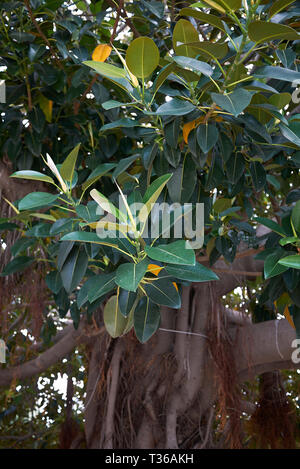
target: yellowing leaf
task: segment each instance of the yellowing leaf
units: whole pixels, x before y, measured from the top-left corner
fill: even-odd
[[[285,307],[284,314],[285,316],[290,325],[295,329],[294,321],[293,320],[290,314],[289,310],[288,305]]]
[[[92,59],[93,61],[104,62],[109,56],[112,50],[112,49],[109,45],[105,44],[99,44],[94,50],[92,55]]]
[[[152,273],[156,276],[158,276],[163,267],[153,264],[149,264],[147,270]]]
[[[183,137],[186,144],[188,144],[188,137],[190,132],[200,123],[203,118],[198,118],[194,120],[185,124],[184,123],[183,130]]]
[[[44,114],[47,121],[48,122],[50,123],[52,119],[52,113],[53,105],[53,101],[47,99],[45,96],[41,95],[40,95],[39,99],[39,103],[40,107]]]

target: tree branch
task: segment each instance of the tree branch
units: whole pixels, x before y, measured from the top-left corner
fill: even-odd
[[[18,366],[5,368],[0,370],[0,387],[6,387],[10,386],[11,382],[16,379],[23,380],[41,373],[46,370],[51,366],[63,359],[66,355],[72,351],[76,345],[80,342],[83,337],[83,327],[82,325],[76,330],[74,329],[57,343],[34,359]]]
[[[292,347],[292,343],[296,336],[295,329],[293,329],[286,319],[274,320],[247,326],[238,329],[237,344],[235,350],[236,362],[239,368],[238,372],[240,381],[251,380],[256,376],[264,372],[282,369],[294,369],[300,368],[300,364],[297,364],[292,361],[292,354],[296,349]]]

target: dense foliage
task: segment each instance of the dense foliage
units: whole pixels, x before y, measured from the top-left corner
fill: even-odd
[[[35,336],[41,335],[45,345],[51,343],[64,318],[71,317],[76,329],[83,317],[92,323],[94,312],[103,306],[104,325],[113,338],[128,333],[133,327],[138,340],[144,344],[156,331],[160,323],[160,305],[180,309],[182,287],[193,282],[219,281],[213,266],[221,256],[231,264],[242,245],[260,250],[255,259],[264,260],[264,274],[256,283],[257,293],[250,303],[254,320],[260,322],[284,314],[300,334],[300,208],[299,169],[300,165],[299,54],[299,8],[294,1],[207,0],[196,3],[147,1],[132,2],[80,1],[73,4],[59,0],[26,0],[1,3],[0,31],[2,76],[6,83],[6,103],[1,103],[0,141],[2,162],[12,174],[11,189],[20,179],[31,181],[26,195],[10,191],[3,182],[2,218],[0,224],[3,253],[10,248],[11,257],[2,267],[3,282],[13,278],[15,290],[7,299],[3,294],[3,306],[16,303],[16,309],[7,320],[10,324],[23,311],[24,285],[30,272],[34,273],[33,282],[41,277],[46,283],[41,302],[42,312],[36,324],[25,326]],[[193,244],[193,234],[177,239],[173,229],[177,218],[185,220],[186,212],[171,207],[170,225],[163,225],[169,209],[153,215],[151,203],[188,204],[195,229],[197,203],[204,203],[204,229],[201,244]],[[21,342],[30,340],[10,331],[6,336],[8,361],[16,355]],[[152,218],[157,236],[144,235],[145,223]],[[269,229],[261,237],[256,228],[262,225]],[[132,204],[145,204],[133,214]],[[16,241],[9,245],[13,233]]]

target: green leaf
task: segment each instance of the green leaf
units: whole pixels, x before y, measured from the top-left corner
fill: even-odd
[[[252,93],[240,88],[235,90],[229,94],[223,94],[211,93],[211,96],[218,106],[234,115],[236,117],[242,113],[246,107],[250,104],[252,97]]]
[[[50,177],[46,175],[36,171],[28,170],[24,170],[22,171],[18,171],[12,174],[10,177],[25,179],[36,180],[46,182],[53,184],[54,184],[54,180]]]
[[[53,272],[48,273],[46,277],[45,276],[45,281],[48,287],[54,294],[58,294],[58,293],[61,289],[63,286],[61,277],[60,272],[56,271],[51,271]]]
[[[85,250],[75,246],[70,253],[65,261],[60,273],[63,285],[65,289],[68,293],[72,292],[77,286],[80,282],[85,274],[87,268],[88,262],[88,257]]]
[[[143,233],[144,227],[143,225],[145,224],[148,217],[152,209],[153,205],[157,200],[163,189],[169,180],[173,176],[170,174],[166,174],[156,179],[153,183],[152,181],[151,185],[148,188],[143,198],[143,202],[144,206],[142,208],[139,213],[139,219],[142,225],[141,233]]]
[[[219,137],[219,133],[216,126],[213,124],[205,123],[207,124],[200,124],[197,129],[197,141],[201,149],[205,154],[209,152],[214,146],[217,142]]]
[[[120,288],[119,293],[119,307],[122,315],[126,317],[128,317],[134,306],[135,302],[137,298],[137,293],[133,292]]]
[[[31,265],[34,261],[35,260],[27,256],[20,256],[15,258],[7,264],[0,275],[3,277],[14,273],[23,271],[25,269]]]
[[[98,280],[97,284],[94,284],[92,288],[88,291],[88,298],[91,303],[98,299],[100,297],[108,293],[116,287],[115,280],[116,274],[117,273],[113,272],[112,273],[104,274],[97,276]]]
[[[300,269],[300,256],[299,254],[297,255],[288,256],[282,259],[280,259],[278,263],[283,266],[287,268],[289,268]]]
[[[242,154],[235,152],[229,159],[226,164],[226,171],[229,182],[233,184],[235,184],[241,177],[244,171],[245,167],[245,163]]]
[[[90,193],[91,196],[98,204],[103,210],[111,214],[117,219],[125,223],[127,223],[127,218],[125,214],[120,211],[110,202],[108,198],[95,189],[93,189]]]
[[[297,80],[300,80],[300,72],[277,66],[264,66],[254,71],[253,74],[254,77],[263,78],[267,78],[280,80],[282,81],[293,82]]]
[[[285,40],[295,40],[300,39],[300,34],[298,34],[296,30],[288,26],[276,23],[262,21],[254,21],[249,25],[248,32],[250,38],[253,42],[257,43],[268,42],[276,39]]]
[[[34,193],[27,194],[24,198],[19,201],[18,208],[20,211],[23,210],[30,210],[34,208],[46,206],[51,205],[58,199],[59,195],[55,194],[55,195],[49,193],[43,192],[32,192]]]
[[[118,302],[118,295],[113,295],[107,302],[104,308],[104,323],[107,331],[111,337],[115,338],[123,335],[127,325],[128,319],[121,314]]]
[[[260,224],[261,224],[269,228],[273,231],[282,236],[286,236],[286,235],[282,227],[277,223],[272,220],[262,217],[258,217],[254,219],[256,221]]]
[[[105,163],[98,165],[92,172],[86,181],[82,184],[82,188],[84,192],[93,184],[104,175],[108,173],[111,169],[115,168],[116,164],[114,163]]]
[[[188,43],[195,42],[199,40],[199,35],[193,25],[188,21],[184,19],[180,19],[176,24],[173,33],[173,46],[176,55],[180,56],[181,55],[189,57],[194,57],[198,54],[194,50],[185,44]]]
[[[78,242],[91,243],[98,244],[111,247],[117,250],[121,251],[121,250],[132,254],[136,254],[134,248],[126,238],[119,237],[113,237],[108,235],[104,237],[99,237],[96,233],[90,232],[79,231],[75,232],[72,232],[65,235],[61,238],[61,241],[71,241]]]
[[[228,52],[228,47],[227,43],[214,43],[207,41],[202,41],[200,42],[195,42],[187,43],[186,46],[187,46],[194,51],[193,56],[194,57],[199,54],[214,60],[222,58],[226,56]]]
[[[292,211],[292,222],[296,231],[299,233],[300,233],[300,200],[299,200],[294,207]]]
[[[267,256],[267,257],[264,264],[264,273],[265,279],[268,279],[278,275],[289,269],[285,266],[278,262],[282,257],[286,255],[286,253],[281,250],[279,252],[278,250]]]
[[[224,32],[226,32],[225,28],[221,19],[215,15],[204,13],[201,11],[188,7],[184,8],[182,8],[179,13],[181,16],[185,16],[192,17],[198,19],[201,23],[208,24],[209,24],[223,31]]]
[[[194,105],[188,101],[183,100],[174,98],[158,107],[157,111],[156,112],[157,115],[164,115],[179,116],[184,115],[189,113],[195,109]]]
[[[209,77],[213,74],[213,70],[211,66],[210,65],[206,63],[192,58],[181,56],[177,56],[172,59],[181,67],[198,73],[200,73],[208,77]]]
[[[129,168],[134,161],[137,161],[135,160],[141,156],[138,154],[136,154],[126,158],[122,158],[115,169],[112,174],[113,179],[117,179],[117,177]]]
[[[299,238],[295,236],[293,237],[289,237],[280,239],[279,243],[281,246],[285,246],[289,244],[296,243],[294,242],[299,242]]]
[[[274,105],[275,106],[279,109],[282,109],[291,102],[291,94],[289,93],[279,93],[271,96],[269,99],[270,104]]]
[[[204,4],[205,3],[211,7],[223,13],[226,11],[233,12],[241,8],[242,4],[242,0],[204,0]]]
[[[279,127],[283,136],[288,140],[290,141],[299,147],[300,147],[300,137],[299,137],[288,127],[282,124],[279,124]]]
[[[80,144],[78,144],[69,154],[62,164],[60,168],[60,173],[63,178],[67,181],[71,183],[73,179],[74,172],[80,146]]]
[[[180,296],[178,292],[172,282],[167,278],[159,278],[154,280],[150,283],[144,285],[144,289],[147,295],[152,302],[159,305],[168,306],[172,308],[180,308],[181,304]]]
[[[20,253],[24,251],[30,247],[34,244],[35,244],[35,240],[22,237],[16,241],[10,249],[11,253],[14,257],[18,255]]]
[[[144,260],[138,263],[139,264],[129,263],[121,264],[118,268],[116,272],[116,277],[115,281],[117,285],[126,290],[134,292],[136,291],[139,284],[146,272],[148,267],[148,262],[146,258]]]
[[[111,78],[125,78],[126,76],[126,71],[122,68],[117,67],[113,65],[104,62],[88,61],[84,61],[83,64],[86,65],[94,70],[98,73],[106,77]]]
[[[160,320],[160,310],[158,305],[151,302],[148,297],[143,297],[140,301],[134,313],[134,329],[137,337],[140,342],[143,343],[147,342],[150,338],[157,330],[159,326]]]
[[[250,172],[253,183],[254,186],[257,191],[259,191],[265,186],[266,180],[266,174],[265,170],[263,166],[260,162],[254,161],[256,162],[251,162],[250,167]]]
[[[210,281],[219,280],[219,277],[211,270],[197,262],[194,266],[175,266],[177,267],[171,266],[166,266],[164,270],[169,274],[181,280],[184,280],[192,282],[206,282]]]
[[[152,39],[148,37],[139,37],[132,41],[127,50],[126,55],[126,63],[131,73],[143,80],[147,77],[151,75],[158,65],[159,63],[159,52],[158,48]]]
[[[174,172],[172,177],[167,184],[168,190],[171,200],[175,203],[177,202],[183,204],[189,202],[190,199],[194,191],[197,179],[196,165],[190,154],[185,156],[182,166],[181,164]]]
[[[172,243],[155,247],[146,246],[145,250],[148,256],[152,259],[168,263],[180,265],[195,265],[196,262],[194,250],[189,247],[189,241],[179,240]]]
[[[269,17],[270,19],[278,13],[284,9],[291,4],[295,2],[295,0],[278,0],[274,2],[273,3],[270,8],[269,13]]]

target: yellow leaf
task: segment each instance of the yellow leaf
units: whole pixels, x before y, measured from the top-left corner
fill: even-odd
[[[183,137],[186,144],[188,143],[188,136],[192,129],[193,130],[195,128],[196,124],[196,120],[192,120],[194,121],[189,122],[185,124],[184,123],[183,130]]]
[[[53,101],[47,99],[45,96],[41,95],[39,97],[39,104],[44,114],[47,121],[47,122],[51,123],[52,117]]]
[[[110,54],[112,49],[109,45],[105,44],[99,44],[94,50],[92,55],[92,59],[93,61],[104,62],[108,58]]]
[[[149,264],[147,270],[152,273],[156,276],[158,276],[160,272],[162,269],[162,267],[154,264]]]
[[[284,312],[284,314],[287,320],[291,326],[295,329],[294,321],[293,320],[291,315],[290,314],[288,305],[286,305]]]

